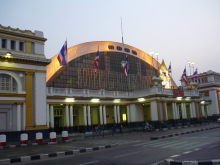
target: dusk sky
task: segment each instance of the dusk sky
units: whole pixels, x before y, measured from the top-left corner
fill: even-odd
[[[94,41],[112,41],[121,42],[121,29],[120,16],[123,20],[124,40],[126,44],[133,46],[149,53],[155,51],[159,52],[159,62],[163,58],[168,66],[171,60],[173,76],[178,85],[179,80],[184,68],[189,60],[194,63],[199,72],[204,72],[210,70],[220,72],[220,0],[61,0],[1,0],[0,11],[0,23],[4,26],[10,26],[16,28],[32,30],[38,30],[43,31],[46,38],[48,39],[45,45],[45,52],[47,59],[58,53],[67,37],[68,47],[85,42]],[[189,75],[189,69],[187,65],[187,70]]]

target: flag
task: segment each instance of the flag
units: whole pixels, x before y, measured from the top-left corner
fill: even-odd
[[[127,77],[128,75],[128,55],[125,56],[125,61],[122,62],[123,72],[124,70],[124,76]]]
[[[171,75],[172,70],[171,67],[171,61],[168,69],[168,71]]]
[[[67,63],[67,42],[66,40],[60,51],[57,57],[58,60],[61,66],[68,64]]]
[[[198,72],[197,67],[191,78],[192,79],[197,78],[198,74]]]
[[[186,83],[188,83],[186,72],[186,68],[185,68],[181,77],[181,80],[185,82]]]
[[[99,68],[99,64],[100,56],[99,47],[97,53],[96,51],[96,56],[93,62],[93,64],[96,68],[97,70]]]

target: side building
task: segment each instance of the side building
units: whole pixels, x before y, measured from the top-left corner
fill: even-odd
[[[205,107],[208,113],[207,115],[210,116],[219,116],[220,114],[220,73],[219,73],[209,70],[209,71],[198,74],[195,78],[191,79],[191,75],[189,78],[192,82],[197,84],[199,93],[203,101],[202,104],[206,105]],[[204,111],[203,109],[202,111]]]
[[[40,130],[47,129],[46,120],[46,66],[51,61],[45,58],[44,49],[44,44],[46,40],[43,35],[43,32],[39,31],[33,31],[16,29],[0,25],[0,132],[23,131]]]

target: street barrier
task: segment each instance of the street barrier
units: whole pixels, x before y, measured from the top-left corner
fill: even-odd
[[[27,145],[28,143],[28,134],[26,133],[24,133],[20,135],[20,144],[23,145]]]
[[[5,147],[6,145],[6,135],[2,134],[0,136],[0,147]]]
[[[68,140],[69,140],[68,131],[62,131],[62,141],[64,142]]]
[[[56,142],[56,132],[50,132],[50,142]]]
[[[38,144],[42,144],[43,142],[43,134],[41,132],[37,132],[36,135],[35,143],[36,142]]]

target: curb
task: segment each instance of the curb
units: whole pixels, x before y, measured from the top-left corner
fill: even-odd
[[[102,149],[108,149],[114,147],[112,146],[117,146],[117,144],[113,144],[111,145],[107,145],[95,147],[89,148],[83,148],[71,150],[59,152],[55,152],[46,154],[33,155],[29,156],[22,156],[14,158],[8,159],[2,159],[0,160],[0,164],[9,164],[16,163],[27,162],[37,160],[41,160],[50,158],[59,157],[63,157],[83,153],[101,150]]]
[[[170,137],[179,136],[181,135],[194,133],[208,130],[220,128],[220,126],[213,126],[215,127],[203,128],[199,129],[190,131],[188,131],[177,133],[170,134],[161,136],[150,137],[150,140],[155,140],[162,139]]]
[[[166,159],[165,162],[167,165],[219,165],[220,163],[220,159],[213,160],[201,161],[177,161],[170,159]]]

